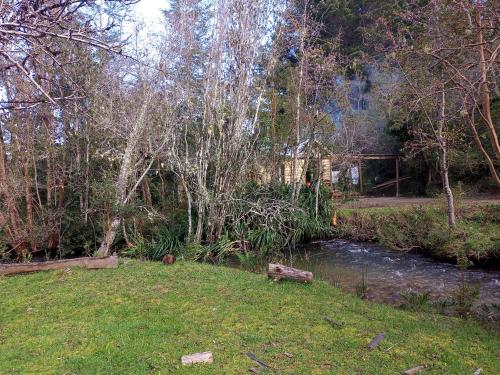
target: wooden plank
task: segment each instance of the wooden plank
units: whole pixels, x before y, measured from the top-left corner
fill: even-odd
[[[311,283],[313,280],[313,275],[311,272],[297,269],[289,267],[279,264],[269,264],[268,269],[268,276],[273,279],[278,281],[282,279],[286,279],[299,282],[307,283]]]
[[[87,257],[43,262],[24,263],[0,264],[0,275],[8,275],[40,271],[45,271],[59,269],[64,269],[70,267],[83,267],[89,269],[114,268],[118,268],[118,257],[114,256],[107,257]]]
[[[370,190],[377,190],[382,188],[387,187],[391,185],[396,183],[396,179],[392,179],[394,180],[387,181],[377,185],[373,186],[372,186]],[[399,178],[399,182],[401,182],[409,179],[412,177],[407,176],[405,177],[401,177]]]
[[[333,163],[339,159],[356,161],[359,160],[395,160],[402,157],[400,155],[388,154],[357,154],[353,155],[345,154],[334,154],[329,157],[322,157],[323,160],[329,160]],[[304,157],[298,157],[297,160],[304,160]],[[287,160],[292,160],[292,157],[288,157]]]
[[[213,356],[211,352],[202,352],[200,353],[196,353],[188,355],[185,355],[181,357],[181,361],[183,366],[199,363],[213,363]]]
[[[331,160],[327,158],[326,160],[325,158],[321,160],[321,178],[324,183],[326,182],[331,183],[331,177],[332,169]]]

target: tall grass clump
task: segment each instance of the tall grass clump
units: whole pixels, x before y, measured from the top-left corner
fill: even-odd
[[[187,217],[184,211],[175,211],[170,218],[168,218],[161,222],[151,226],[151,229],[144,234],[140,232],[131,236],[131,245],[121,252],[122,255],[143,259],[154,260],[161,260],[167,254],[179,256],[181,253],[186,241],[188,229],[187,228]]]

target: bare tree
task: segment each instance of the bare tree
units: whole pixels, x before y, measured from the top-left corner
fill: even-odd
[[[402,12],[401,16],[410,26],[400,27],[401,36],[393,40],[397,46],[404,39],[415,47],[414,54],[426,59],[434,66],[439,66],[446,85],[452,88],[454,95],[461,97],[462,107],[459,111],[468,125],[474,140],[489,169],[492,178],[496,185],[500,187],[500,180],[497,169],[499,161],[500,149],[498,141],[498,125],[493,123],[491,111],[491,94],[492,88],[498,87],[498,74],[500,43],[500,36],[498,32],[498,10],[495,1],[474,2],[463,0],[444,2],[435,0],[423,5],[411,2],[415,9],[411,12]],[[481,137],[483,126],[490,144]],[[439,27],[434,26],[436,17],[439,17]],[[421,40],[426,33],[427,41]],[[427,31],[417,36],[422,29]]]
[[[439,156],[439,168],[442,182],[443,190],[447,200],[449,225],[454,227],[456,223],[454,197],[450,185],[448,170],[448,155],[453,142],[459,135],[461,131],[459,114],[461,106],[461,86],[454,78],[455,73],[450,71],[447,61],[447,52],[450,10],[448,5],[439,1],[430,1],[425,7],[419,8],[410,14],[404,14],[411,27],[400,27],[398,36],[393,38],[394,47],[388,56],[392,58],[406,84],[406,90],[394,92],[399,96],[398,104],[404,109],[409,108],[409,113],[422,114],[423,122],[415,125],[413,141],[409,145],[415,153],[428,149],[437,149]]]
[[[166,49],[175,52],[163,63],[177,74],[165,77],[170,81],[166,88],[175,92],[171,97],[180,112],[178,116],[178,137],[171,150],[174,164],[188,198],[188,211],[196,204],[198,221],[194,235],[197,241],[201,241],[206,228],[206,240],[215,241],[221,236],[226,214],[234,193],[245,175],[253,156],[254,146],[258,133],[259,112],[265,87],[262,78],[266,74],[259,71],[259,64],[266,71],[268,62],[262,60],[265,39],[269,34],[269,11],[272,7],[272,1],[260,0],[251,3],[239,0],[218,1],[203,7],[201,1],[179,0],[174,5],[174,10],[169,19],[174,15],[177,19],[174,36],[169,36],[173,49]],[[200,54],[206,61],[202,64],[197,64]],[[189,21],[194,25],[198,24],[199,28],[190,28]],[[201,17],[209,17],[208,27],[203,25],[208,22]]]

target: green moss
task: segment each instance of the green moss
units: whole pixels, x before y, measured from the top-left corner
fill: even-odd
[[[452,260],[458,262],[471,262],[478,264],[496,261],[500,256],[500,205],[484,205],[459,207],[457,211],[457,228],[450,228],[447,221],[446,211],[444,207],[437,205],[436,206],[394,207],[349,209],[338,210],[339,224],[336,230],[339,236],[361,241],[373,241],[397,250],[416,249],[436,258]]]
[[[425,374],[469,374],[481,367],[486,374],[500,373],[497,357],[500,338],[494,331],[483,329],[474,322],[422,313],[414,313],[364,301],[321,282],[310,285],[271,282],[264,276],[228,268],[180,261],[169,268],[159,263],[128,261],[115,270],[90,271],[77,269],[69,273],[58,271],[0,278],[0,373],[47,374],[57,373],[98,374],[243,374],[256,365],[244,355],[249,350],[282,374],[393,374],[421,364],[430,365]],[[215,364],[183,368],[180,364],[180,357],[185,354],[209,350],[214,353]],[[366,346],[379,332],[387,332],[387,336],[375,350],[368,350]],[[343,328],[335,328],[323,319],[326,314],[346,324]],[[293,358],[285,357],[284,352],[293,353]]]

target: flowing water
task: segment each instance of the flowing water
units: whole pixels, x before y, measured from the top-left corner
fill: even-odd
[[[500,301],[500,271],[496,270],[462,269],[455,265],[436,261],[418,254],[394,251],[389,250],[375,244],[359,243],[340,240],[329,240],[312,242],[301,246],[294,251],[287,255],[287,263],[293,267],[312,271],[315,277],[329,282],[341,288],[351,292],[359,291],[364,277],[366,288],[366,298],[371,300],[398,305],[404,302],[402,294],[409,291],[420,293],[429,293],[432,301],[445,301],[450,299],[454,291],[465,283],[469,285],[480,284],[480,294],[475,304],[475,310],[478,315],[489,314],[489,319],[498,320]]]

